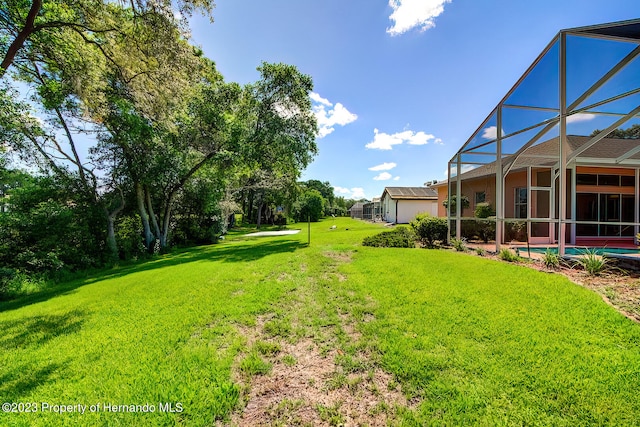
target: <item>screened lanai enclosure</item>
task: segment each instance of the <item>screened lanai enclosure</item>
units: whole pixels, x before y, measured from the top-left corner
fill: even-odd
[[[449,162],[446,201],[451,234],[460,238],[476,234],[478,227],[491,227],[490,236],[495,235],[496,248],[514,241],[553,245],[564,255],[566,245],[622,247],[634,245],[640,222],[640,88],[640,19],[628,21],[563,30],[552,40],[526,72]],[[476,214],[488,211],[490,218],[479,221]]]

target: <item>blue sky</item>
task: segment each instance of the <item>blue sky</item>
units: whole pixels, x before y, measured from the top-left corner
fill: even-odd
[[[421,186],[425,181],[446,178],[447,162],[470,136],[560,29],[639,18],[638,0],[543,0],[529,1],[507,0],[315,0],[217,0],[213,24],[207,19],[196,17],[191,20],[193,42],[201,46],[229,82],[249,83],[259,78],[256,68],[262,61],[292,63],[314,80],[314,110],[322,127],[318,140],[319,154],[303,174],[302,179],[317,179],[331,182],[339,196],[370,198],[381,195],[385,186]]]

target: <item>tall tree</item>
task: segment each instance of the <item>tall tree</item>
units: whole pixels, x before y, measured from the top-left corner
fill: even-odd
[[[122,3],[91,0],[33,0],[29,1],[19,0],[0,0],[0,79],[11,66],[17,63],[32,61],[32,51],[41,51],[49,44],[56,44],[65,40],[69,32],[75,33],[86,42],[101,48],[108,38],[120,37],[125,34],[113,19],[114,15],[118,15],[123,10]],[[126,9],[133,19],[144,21],[160,16],[173,20],[174,25],[186,30],[187,19],[195,10],[210,17],[214,4],[212,0],[157,0],[153,1],[131,0]],[[117,64],[117,57],[109,57],[109,52],[105,49],[104,54]],[[146,49],[141,44],[137,49]]]
[[[263,63],[258,69],[261,74],[261,80],[245,88],[246,122],[246,134],[243,152],[245,161],[258,175],[263,184],[260,190],[253,189],[251,193],[255,199],[249,205],[257,204],[258,208],[258,224],[265,201],[265,189],[270,191],[290,189],[317,152],[315,140],[317,129],[317,123],[311,109],[309,94],[313,87],[311,76],[300,73],[296,67],[291,65]],[[257,181],[255,177],[250,177],[249,186],[255,186]],[[272,187],[267,186],[265,177],[272,177]]]
[[[38,164],[43,171],[74,180],[82,190],[79,194],[88,201],[103,207],[108,244],[115,255],[114,220],[123,207],[123,190],[106,170],[96,171],[100,159],[83,156],[79,147],[82,133],[110,130],[106,125],[119,101],[125,99],[135,112],[148,121],[168,123],[168,113],[180,108],[185,99],[184,93],[198,78],[202,62],[199,51],[185,41],[182,28],[165,3],[132,2],[130,8],[109,2],[43,2],[32,30],[20,27],[22,2],[4,1],[7,7],[0,16],[0,41],[0,52],[14,67],[13,77],[34,87],[33,104],[41,106],[39,111],[33,111],[30,105],[16,102],[14,94],[7,90],[0,93],[0,102],[13,107],[0,118],[0,133],[11,136],[5,139],[23,158]],[[14,34],[16,41],[24,34],[28,33],[24,41],[14,53],[14,43],[9,41]],[[188,11],[195,4],[181,2]],[[201,6],[206,6],[206,2],[197,2]],[[132,126],[124,126],[129,133]]]

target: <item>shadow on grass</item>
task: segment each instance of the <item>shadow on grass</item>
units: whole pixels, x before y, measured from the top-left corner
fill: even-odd
[[[52,339],[59,336],[74,333],[79,331],[84,321],[85,312],[79,310],[75,310],[61,315],[45,315],[0,322],[0,329],[3,333],[0,337],[0,349],[5,350],[12,350],[19,349],[31,346],[40,346]]]
[[[307,245],[297,240],[281,240],[261,242],[251,239],[251,240],[231,242],[223,245],[214,245],[190,248],[182,250],[153,259],[110,269],[95,273],[90,276],[55,285],[36,293],[13,300],[0,302],[0,312],[13,310],[36,303],[43,302],[55,297],[71,293],[80,287],[104,280],[122,277],[130,274],[158,269],[188,263],[201,261],[220,262],[251,262],[274,254],[290,252],[290,253]]]
[[[42,367],[38,367],[30,365],[24,365],[17,367],[12,370],[5,373],[0,377],[0,395],[6,401],[11,402],[12,401],[16,402],[21,400],[21,397],[29,395],[32,391],[45,384],[51,381],[51,377],[59,374],[63,366],[57,363],[53,363]]]

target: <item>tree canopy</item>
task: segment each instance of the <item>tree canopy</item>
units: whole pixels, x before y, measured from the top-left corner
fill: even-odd
[[[136,235],[147,252],[170,246],[174,234],[178,242],[212,242],[225,230],[230,214],[240,211],[271,219],[277,206],[292,206],[299,192],[297,182],[302,171],[317,153],[317,124],[311,108],[312,78],[291,65],[266,63],[259,64],[260,79],[244,86],[224,80],[213,63],[189,42],[187,19],[194,11],[211,17],[213,2],[208,0],[107,2],[101,1],[0,0],[0,134],[2,159],[12,159],[13,165],[3,160],[0,168],[4,202],[10,200],[0,231],[0,240],[14,237],[28,249],[31,237],[45,245],[31,251],[42,259],[71,250],[55,243],[70,240],[69,235],[81,236],[92,248],[91,255],[96,264],[137,252]],[[75,227],[44,227],[46,236],[29,237],[28,231],[36,231],[28,218],[56,218],[45,213],[55,211]],[[29,179],[14,186],[10,181],[25,167],[30,167]],[[0,258],[10,260],[9,246],[0,246]],[[68,258],[56,255],[63,264],[70,267]],[[27,268],[30,263],[14,264],[14,268]],[[39,196],[48,205],[35,203]]]
[[[607,135],[608,138],[629,139],[640,139],[640,124],[635,124],[626,129],[619,128],[614,130]],[[592,132],[591,136],[597,135],[602,131],[597,129]]]

